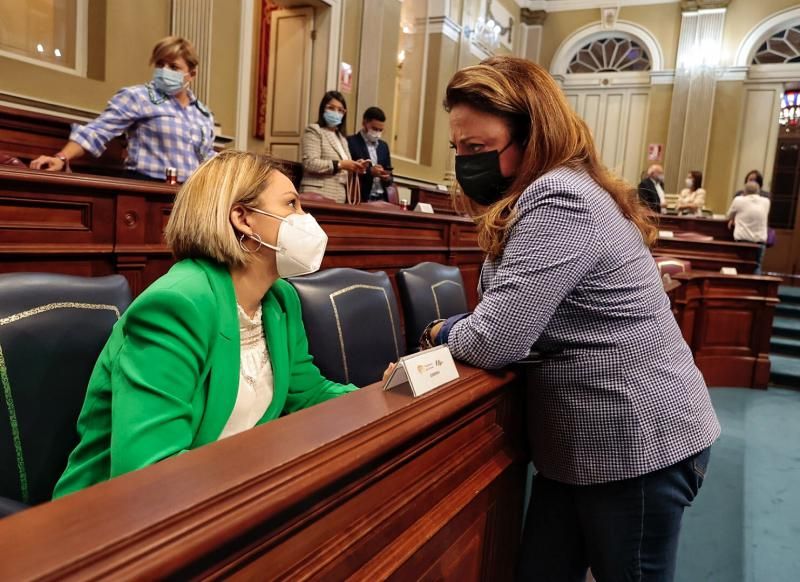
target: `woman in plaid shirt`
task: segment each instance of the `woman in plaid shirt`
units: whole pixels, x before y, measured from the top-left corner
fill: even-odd
[[[457,181],[478,224],[480,244],[487,254],[480,282],[482,297],[475,311],[432,324],[422,341],[447,344],[456,358],[480,367],[499,368],[527,357],[532,348],[542,354],[542,362],[528,367],[527,423],[536,477],[521,550],[518,577],[525,580],[584,581],[589,566],[597,580],[672,580],[683,509],[691,504],[703,480],[711,445],[721,432],[705,383],[678,328],[648,246],[656,236],[634,189],[603,168],[587,125],[575,114],[548,72],[527,60],[498,56],[456,73],[447,88],[445,103],[449,115]]]
[[[187,40],[177,37],[167,37],[156,43],[149,63],[155,67],[153,78],[149,83],[123,88],[113,97],[99,117],[84,126],[74,125],[68,143],[53,156],[42,155],[31,162],[31,168],[53,171],[68,170],[70,160],[83,156],[87,151],[96,157],[102,155],[109,141],[123,133],[127,135],[126,177],[164,181],[166,168],[176,168],[178,181],[182,183],[194,172],[201,163],[213,154],[214,136],[214,121],[211,113],[194,95],[188,87],[196,76],[199,59],[193,46]]]

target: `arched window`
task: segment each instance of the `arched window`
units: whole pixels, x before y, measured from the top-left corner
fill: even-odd
[[[619,36],[611,36],[596,39],[580,48],[571,59],[567,69],[567,74],[582,73],[607,73],[651,71],[651,65],[650,56],[641,44],[632,39]]]
[[[771,37],[761,44],[755,54],[751,64],[755,65],[768,64],[779,64],[800,63],[800,24],[781,30],[772,35]]]

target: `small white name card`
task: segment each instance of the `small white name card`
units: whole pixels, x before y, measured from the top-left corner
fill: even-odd
[[[738,272],[736,268],[732,267],[723,267],[720,269],[720,273],[726,275],[738,275]]]
[[[400,387],[399,392],[409,392],[416,397],[431,391],[438,387],[459,377],[455,364],[449,349],[446,345],[442,345],[400,358],[399,362],[384,385],[384,391]]]
[[[657,235],[661,238],[674,238],[674,233],[673,231],[665,230],[659,230]]]
[[[446,193],[450,191],[449,190],[447,186],[443,184],[437,184],[437,189],[438,191]]]
[[[434,210],[430,203],[418,202],[415,208],[415,211],[424,213],[428,213],[433,214]]]

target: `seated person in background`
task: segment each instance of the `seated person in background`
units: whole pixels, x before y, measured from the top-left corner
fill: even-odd
[[[658,164],[652,164],[647,171],[647,175],[640,183],[638,187],[639,196],[643,204],[650,208],[653,213],[661,213],[665,211],[667,206],[663,187],[664,171],[662,166]]]
[[[771,203],[769,198],[762,196],[759,184],[754,181],[746,182],[743,194],[735,197],[728,212],[729,225],[734,231],[734,240],[745,242],[759,243],[761,247],[758,259],[758,263],[755,273],[760,274],[763,257],[768,234],[768,219]]]
[[[763,190],[763,177],[761,173],[756,170],[751,170],[747,175],[743,183],[746,184],[749,182],[756,182],[759,187],[759,195],[767,198],[771,198],[770,192]],[[735,197],[743,195],[744,190],[739,190],[734,194],[734,198]]]
[[[179,191],[164,235],[179,261],[132,303],[114,328],[92,374],[77,426],[80,438],[54,491],[55,498],[240,432],[295,411],[357,389],[352,385],[341,385],[325,379],[313,363],[303,325],[299,299],[293,287],[281,278],[317,271],[323,258],[327,237],[311,215],[304,214],[292,183],[267,156],[226,150],[202,165]]]
[[[106,108],[97,119],[83,126],[75,126],[66,145],[53,156],[42,155],[32,161],[31,168],[52,171],[68,170],[70,160],[83,156],[87,151],[96,157],[102,155],[109,141],[123,133],[127,134],[126,178],[164,181],[166,168],[171,167],[177,168],[177,180],[184,183],[201,163],[213,154],[214,138],[214,121],[211,113],[194,95],[188,87],[196,77],[199,59],[192,44],[182,38],[171,36],[159,41],[153,49],[150,62],[155,68],[151,82],[121,89],[109,102]]]
[[[706,191],[701,187],[703,177],[701,172],[697,171],[690,171],[685,181],[685,187],[679,194],[677,205],[677,210],[679,214],[702,215],[702,210],[705,204]]]
[[[317,193],[335,202],[344,203],[346,199],[348,172],[357,175],[366,173],[369,162],[364,160],[352,160],[344,132],[346,128],[346,103],[343,95],[336,91],[328,91],[320,102],[317,122],[305,128],[302,138],[302,152],[303,174],[299,191]]]
[[[386,188],[392,183],[390,150],[387,143],[381,139],[386,117],[383,111],[377,107],[369,107],[363,114],[361,131],[350,136],[347,139],[351,156],[358,159],[365,159],[370,161],[369,171],[360,176],[361,185],[360,189],[362,201],[388,200]]]

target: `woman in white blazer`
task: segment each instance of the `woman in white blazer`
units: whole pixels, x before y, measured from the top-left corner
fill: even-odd
[[[336,91],[327,91],[320,102],[317,122],[305,128],[302,140],[303,177],[300,186],[300,191],[320,194],[333,201],[343,203],[346,199],[347,172],[362,174],[367,170],[368,161],[351,159],[345,134],[346,122],[346,103],[342,94]]]

